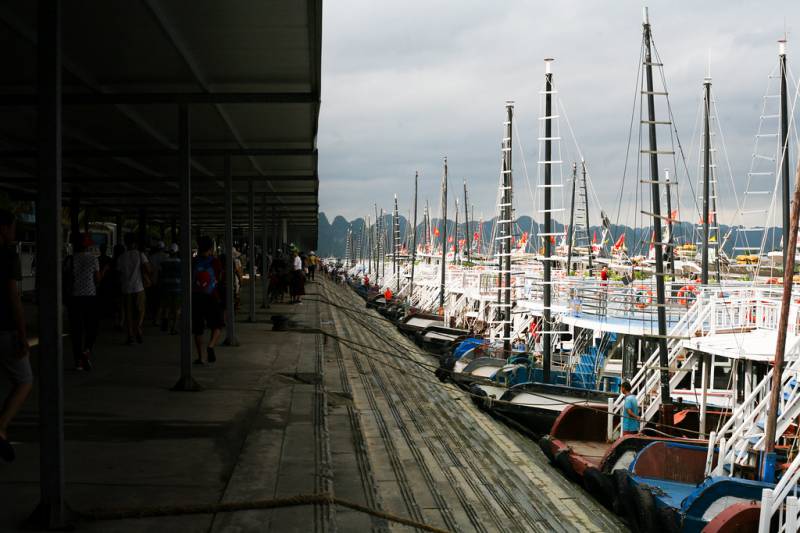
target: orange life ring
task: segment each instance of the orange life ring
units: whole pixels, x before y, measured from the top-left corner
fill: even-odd
[[[677,294],[679,304],[686,307],[689,302],[689,294],[693,295],[694,298],[700,292],[695,285],[689,284],[681,287]]]
[[[634,304],[636,308],[641,309],[645,308],[652,303],[653,297],[653,293],[648,287],[644,286],[636,286],[633,288],[637,291],[634,296],[635,300]],[[646,298],[640,298],[643,294]]]
[[[776,285],[780,283],[778,279],[779,278],[773,277],[770,278],[769,277],[766,283],[769,285]]]

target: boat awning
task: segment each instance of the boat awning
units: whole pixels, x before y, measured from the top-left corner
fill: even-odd
[[[751,331],[731,333],[718,333],[711,335],[689,339],[681,341],[684,348],[714,355],[722,356],[727,358],[771,362],[774,358],[775,349],[777,340],[777,330],[756,329]],[[786,342],[787,348],[800,340],[797,336],[790,333],[787,337]]]

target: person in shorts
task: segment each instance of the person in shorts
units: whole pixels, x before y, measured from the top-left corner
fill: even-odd
[[[224,322],[224,314],[219,286],[222,282],[223,268],[219,259],[212,254],[213,243],[210,237],[204,236],[199,239],[197,256],[192,260],[192,329],[197,350],[197,358],[193,364],[202,365],[216,362],[215,347],[219,340]],[[204,356],[203,344],[204,340],[204,334],[206,327],[212,332]]]
[[[21,300],[19,283],[22,279],[20,259],[15,246],[15,217],[10,211],[0,209],[0,371],[13,385],[0,410],[0,459],[10,462],[15,459],[15,452],[8,438],[8,427],[26,400],[32,388],[33,375],[30,363],[25,319]]]

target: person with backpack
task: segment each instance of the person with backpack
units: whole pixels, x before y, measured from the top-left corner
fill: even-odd
[[[223,282],[223,268],[219,259],[212,254],[213,242],[210,237],[204,236],[198,240],[198,252],[192,263],[192,329],[197,350],[197,358],[193,363],[197,365],[205,365],[216,361],[215,347],[220,337],[221,329],[224,325],[224,312],[219,287]],[[212,332],[205,352],[207,356],[204,358],[203,342],[206,327]]]

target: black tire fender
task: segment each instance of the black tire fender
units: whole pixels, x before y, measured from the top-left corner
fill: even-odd
[[[554,464],[554,456],[552,448],[552,443],[551,439],[549,435],[544,435],[539,439],[538,443],[540,448],[551,464]]]
[[[659,533],[662,531],[660,517],[657,511],[653,495],[646,489],[640,486],[636,486],[632,491],[635,508],[636,524],[631,524],[634,531],[638,533]]]
[[[583,474],[583,478],[584,488],[604,506],[609,509],[613,509],[614,499],[614,493],[612,480],[595,467],[588,467]]]

